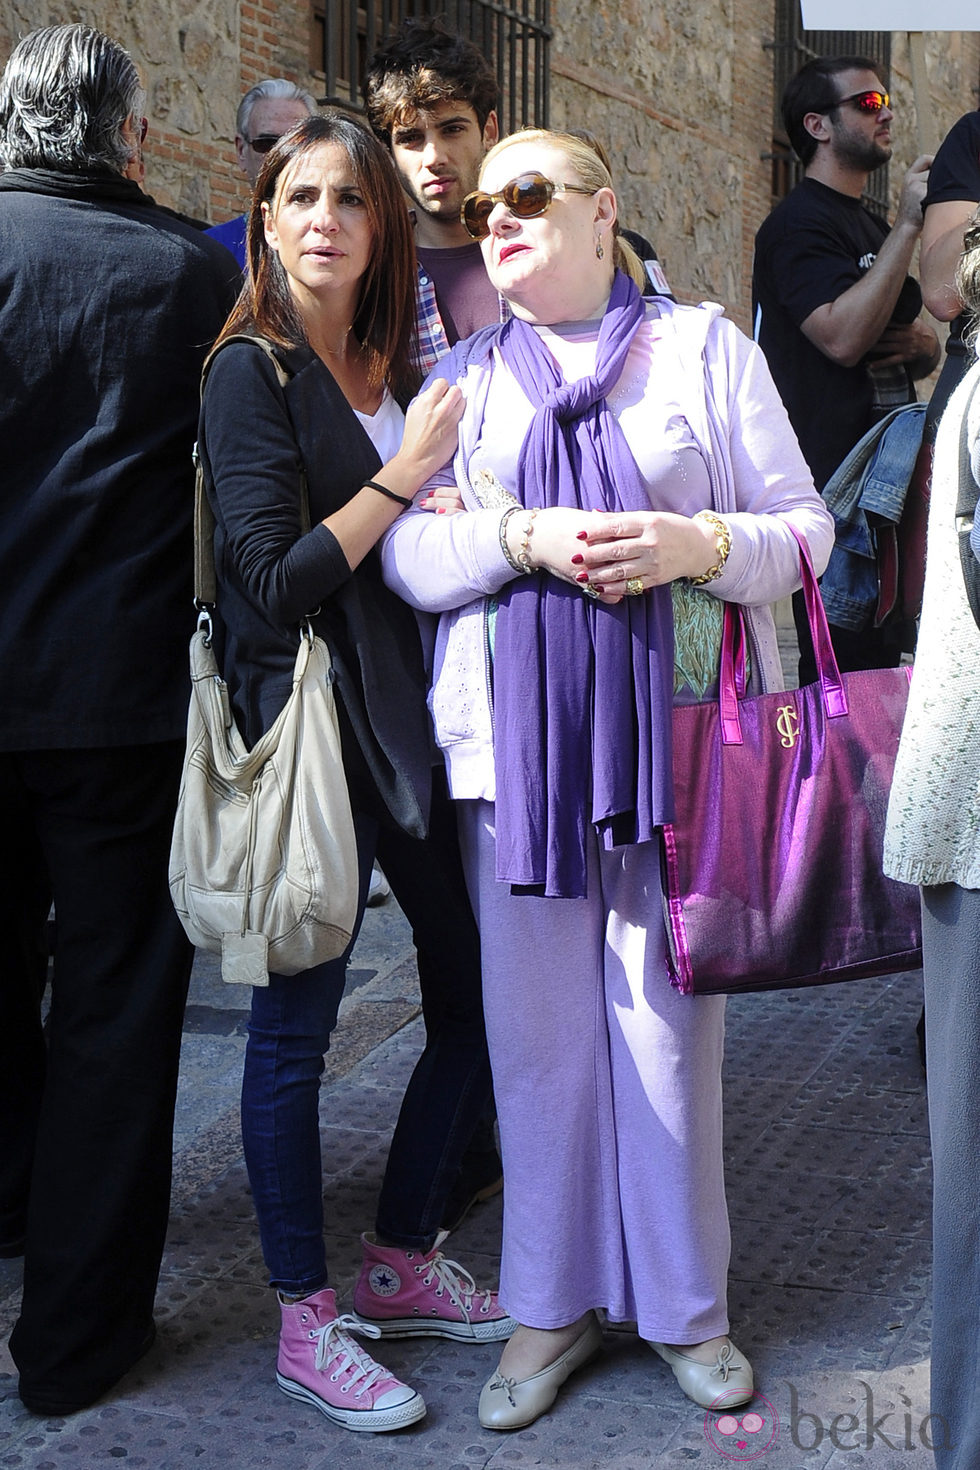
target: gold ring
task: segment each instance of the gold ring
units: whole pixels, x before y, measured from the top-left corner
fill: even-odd
[[[642,579],[639,577],[631,577],[626,581],[625,590],[628,596],[637,596],[643,594],[644,590]]]
[[[582,585],[582,593],[591,599],[598,600],[600,595],[598,591],[594,587],[589,584]]]

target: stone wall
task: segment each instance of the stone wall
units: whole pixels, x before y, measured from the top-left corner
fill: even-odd
[[[755,232],[771,207],[772,52],[767,46],[774,34],[772,0],[678,0],[669,7],[636,0],[556,0],[552,65],[552,116],[557,126],[587,117],[610,147],[623,219],[653,240],[677,295],[685,301],[717,299],[746,330],[750,326],[752,249]],[[956,117],[976,105],[980,74],[980,35],[932,34],[926,36],[927,69],[936,134],[940,139]],[[896,115],[890,185],[896,200],[904,172],[918,153],[908,40],[904,33],[893,35],[891,87]]]
[[[113,0],[100,0],[95,4],[67,4],[52,0],[0,0],[0,55],[4,60],[18,37],[40,25],[79,22],[95,25],[121,42],[139,65],[147,91],[146,189],[161,202],[210,223],[241,213],[248,201],[246,182],[237,165],[234,148],[234,118],[241,94],[262,77],[282,75],[299,80],[318,96],[323,84],[308,70],[308,12],[305,5],[278,0]]]
[[[745,324],[752,232],[743,240],[743,224],[768,208],[768,166],[759,157],[768,145],[772,68],[761,46],[766,34],[760,18],[766,7],[749,0],[685,0],[653,10],[641,0],[561,0],[555,8],[555,38],[552,65],[552,113],[556,126],[586,116],[610,149],[623,220],[653,240],[675,292],[684,300],[714,299],[723,303]]]
[[[770,0],[631,0],[552,0],[552,121],[556,126],[586,123],[608,143],[624,220],[653,240],[681,300],[719,300],[744,328],[749,326],[751,257],[754,233],[770,207],[770,168],[773,11]],[[113,0],[75,6],[53,0],[0,0],[0,61],[21,34],[41,24],[80,20],[102,28],[126,45],[143,70],[148,94],[147,189],[162,202],[203,220],[218,221],[243,211],[248,196],[233,153],[234,115],[242,92],[263,76],[287,75],[321,96],[324,83],[310,69],[310,11],[304,0]],[[926,36],[928,76],[938,135],[977,101],[980,35],[933,34]],[[904,170],[917,154],[909,48],[903,34],[893,37],[892,89],[897,117],[891,183],[896,196]]]

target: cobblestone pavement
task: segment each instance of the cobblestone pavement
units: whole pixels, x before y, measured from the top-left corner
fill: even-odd
[[[181,1470],[185,1467],[294,1470],[677,1470],[749,1463],[788,1470],[929,1470],[929,1159],[924,1086],[914,1031],[922,1000],[919,975],[729,999],[726,1077],[726,1150],[733,1242],[730,1300],[733,1336],[753,1360],[760,1396],[726,1433],[681,1395],[669,1370],[628,1328],[608,1328],[602,1358],[570,1380],[552,1412],[524,1431],[506,1436],[480,1429],[475,1412],[479,1387],[495,1366],[499,1348],[426,1340],[386,1343],[379,1357],[424,1394],[429,1416],[410,1430],[386,1435],[350,1434],[279,1393],[274,1380],[278,1312],[265,1278],[240,1150],[237,1103],[248,993],[220,982],[210,961],[196,966],[186,1024],[172,1220],[158,1298],[159,1341],[140,1365],[98,1406],[65,1420],[36,1418],[22,1408],[5,1340],[18,1310],[19,1262],[0,1262],[0,1468],[78,1470],[124,1462],[135,1470]],[[370,1227],[389,1135],[404,1085],[421,1043],[415,970],[406,924],[392,900],[367,914],[328,1063],[321,1108],[328,1253],[341,1304],[347,1307],[359,1262],[358,1233]],[[500,1199],[476,1208],[445,1248],[484,1283],[497,1279]]]
[[[430,1409],[426,1421],[402,1434],[352,1435],[283,1396],[273,1382],[278,1311],[265,1279],[240,1151],[237,1094],[244,1041],[245,995],[200,963],[195,974],[185,1040],[172,1222],[158,1299],[159,1340],[149,1356],[98,1407],[67,1419],[39,1419],[22,1410],[5,1344],[17,1307],[19,1263],[0,1262],[0,1467],[91,1467],[123,1460],[135,1470],[181,1470],[185,1467],[404,1470],[519,1470],[656,1470],[750,1462],[767,1466],[917,1470],[930,1466],[928,1411],[929,1160],[924,1090],[915,1036],[921,989],[918,975],[729,999],[725,1118],[733,1245],[731,1299],[733,1334],[755,1363],[763,1428],[723,1438],[679,1392],[669,1371],[630,1330],[607,1329],[605,1354],[571,1381],[552,1412],[526,1431],[504,1436],[480,1429],[476,1416],[478,1388],[497,1362],[495,1345],[464,1346],[436,1340],[384,1344],[383,1361],[421,1390]],[[334,1283],[346,1305],[359,1261],[358,1232],[370,1227],[389,1134],[420,1039],[414,969],[405,923],[391,900],[366,918],[322,1096],[325,1206]],[[500,1200],[477,1207],[445,1248],[487,1283],[497,1278]]]

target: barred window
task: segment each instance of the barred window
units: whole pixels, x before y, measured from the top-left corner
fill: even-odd
[[[368,60],[378,45],[408,16],[437,17],[450,29],[460,33],[476,44],[496,68],[501,98],[499,113],[503,131],[512,131],[524,124],[547,127],[549,112],[548,51],[551,37],[549,0],[359,0],[313,0],[311,68],[325,79],[325,102],[363,113],[362,77]]]
[[[774,205],[790,191],[803,175],[803,169],[793,153],[783,125],[780,106],[785,85],[801,66],[814,58],[844,55],[865,56],[876,61],[881,82],[888,88],[891,57],[891,32],[853,32],[807,31],[802,28],[800,0],[775,0],[775,38],[772,44],[774,68],[774,103],[772,160],[772,201]],[[879,214],[888,216],[888,164],[871,172],[864,198],[865,204]]]

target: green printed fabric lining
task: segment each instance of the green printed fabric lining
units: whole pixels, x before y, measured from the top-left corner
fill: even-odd
[[[719,599],[692,586],[685,580],[676,580],[671,584],[674,618],[675,640],[674,663],[674,695],[688,688],[700,700],[717,687],[724,616],[724,603]],[[747,662],[746,677],[750,674]]]

